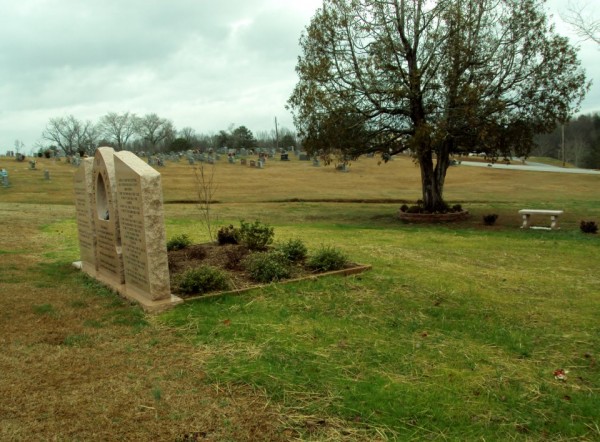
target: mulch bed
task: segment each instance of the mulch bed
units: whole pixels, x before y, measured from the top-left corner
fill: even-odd
[[[227,244],[221,245],[214,243],[192,244],[184,249],[168,252],[168,258],[172,293],[183,298],[197,297],[199,294],[184,294],[178,291],[177,282],[178,276],[188,270],[203,266],[210,266],[218,268],[227,273],[230,279],[233,290],[227,292],[241,292],[264,285],[253,280],[242,264],[243,259],[253,252],[249,251],[246,246],[238,244]],[[307,267],[302,263],[294,266],[290,279],[278,282],[287,282],[331,274],[340,274],[344,275],[361,272],[371,267],[352,263],[348,263],[340,272],[317,272]],[[202,296],[211,296],[210,292]]]

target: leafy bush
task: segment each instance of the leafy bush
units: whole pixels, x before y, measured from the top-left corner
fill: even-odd
[[[167,243],[167,251],[171,251],[183,249],[191,245],[192,242],[186,233],[172,237]]]
[[[307,264],[309,268],[318,271],[328,271],[341,269],[347,264],[348,260],[345,254],[335,247],[329,246],[322,246],[315,254],[310,257]]]
[[[485,225],[490,226],[494,225],[498,217],[498,215],[496,214],[489,214],[483,216],[483,221]]]
[[[257,221],[251,224],[242,220],[240,223],[240,242],[246,245],[251,250],[266,250],[269,245],[273,242],[274,230],[272,227]]]
[[[277,245],[277,251],[281,252],[286,258],[289,262],[295,263],[304,261],[306,259],[308,250],[304,243],[299,239],[291,239],[283,243]]]
[[[180,292],[186,294],[200,294],[215,291],[228,290],[230,287],[230,283],[226,274],[217,268],[209,266],[203,266],[186,271],[178,278],[177,283]]]
[[[452,206],[450,210],[452,212],[462,212],[463,210],[461,204],[456,204]]]
[[[404,213],[405,212],[409,209],[409,206],[405,204],[404,204],[400,207],[400,211]]]
[[[596,234],[598,230],[598,228],[597,224],[593,221],[584,221],[582,220],[580,224],[580,229],[583,233],[587,233]]]
[[[217,233],[217,240],[220,245],[229,244],[238,244],[240,234],[239,230],[232,225],[224,226],[219,229]]]
[[[254,280],[258,282],[265,283],[289,278],[291,274],[291,270],[290,263],[282,253],[278,251],[273,251],[269,252],[259,252],[249,255],[244,261],[244,266]]]

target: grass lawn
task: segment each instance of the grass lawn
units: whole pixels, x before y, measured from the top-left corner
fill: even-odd
[[[41,159],[37,171],[29,171],[26,164],[0,158],[0,166],[8,168],[11,188],[0,188],[0,211],[3,223],[0,252],[0,440],[423,440],[600,440],[600,324],[598,320],[600,237],[579,232],[580,220],[600,221],[599,176],[451,167],[445,194],[450,203],[460,203],[474,215],[459,224],[435,226],[401,224],[393,217],[401,203],[419,198],[419,172],[409,159],[401,157],[383,166],[374,159],[359,159],[348,174],[298,161],[270,161],[263,171],[220,162],[215,169],[217,203],[211,206],[218,225],[258,219],[275,227],[276,239],[300,238],[313,250],[324,244],[339,247],[355,261],[373,265],[373,270],[356,276],[269,286],[240,296],[190,302],[159,316],[148,316],[69,267],[78,255],[72,187],[73,166]],[[162,169],[167,237],[186,232],[196,243],[208,239],[199,217],[191,165],[169,163]],[[522,208],[564,209],[560,231],[522,231],[517,211]],[[500,215],[495,226],[484,227],[481,217],[492,212]],[[557,369],[567,370],[565,381],[554,378]],[[43,180],[43,170],[50,170],[51,181]]]

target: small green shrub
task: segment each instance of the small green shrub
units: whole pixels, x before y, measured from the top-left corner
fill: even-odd
[[[202,266],[197,268],[186,271],[178,278],[177,283],[180,292],[186,294],[199,294],[230,289],[230,284],[229,279],[225,273],[219,269],[209,266]]]
[[[404,213],[409,209],[409,206],[405,204],[403,204],[402,206],[401,204],[400,211]]]
[[[291,268],[290,263],[282,253],[278,251],[272,251],[270,252],[259,252],[249,255],[244,261],[244,266],[254,280],[258,282],[264,283],[281,280],[290,277],[291,273]]]
[[[217,233],[217,240],[220,245],[229,244],[238,244],[239,240],[239,233],[240,235],[239,229],[235,228],[232,224],[228,226],[224,226],[219,229]]]
[[[452,212],[461,212],[463,211],[462,206],[461,204],[456,204],[452,206],[450,210]]]
[[[266,250],[269,245],[273,242],[274,233],[274,229],[271,227],[258,221],[252,223],[246,223],[243,219],[240,223],[240,242],[246,245],[251,250]]]
[[[583,233],[587,233],[596,234],[598,230],[598,228],[597,224],[593,221],[584,221],[582,220],[580,224],[580,229]]]
[[[315,254],[310,257],[307,264],[309,268],[318,271],[329,271],[342,269],[347,264],[348,260],[345,254],[335,247],[329,246],[322,246]]]
[[[167,251],[171,251],[183,249],[191,245],[192,243],[191,239],[185,234],[181,234],[171,238],[167,243]]]
[[[301,262],[305,260],[307,256],[308,251],[305,245],[302,240],[298,239],[291,239],[287,241],[278,245],[276,249],[284,255],[289,262],[296,263]]]
[[[496,214],[489,214],[483,216],[483,221],[485,225],[490,226],[494,225],[497,219],[498,219],[498,215]]]

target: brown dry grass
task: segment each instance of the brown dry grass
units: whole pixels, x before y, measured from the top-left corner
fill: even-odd
[[[379,164],[377,158],[361,158],[351,164],[349,173],[338,172],[332,167],[313,167],[311,162],[300,161],[295,158],[288,162],[269,160],[264,170],[237,164],[229,164],[222,160],[215,167],[216,199],[224,203],[236,203],[301,199],[311,201],[332,200],[413,201],[420,198],[420,177],[418,168],[409,157],[400,156],[386,164]],[[460,166],[449,168],[444,195],[448,201],[464,203],[475,202],[507,202],[516,203],[561,201],[576,198],[587,199],[597,191],[599,175],[579,175],[517,171]],[[7,168],[12,186],[10,192],[0,193],[3,202],[72,204],[72,178],[76,168],[63,162],[42,158],[37,161],[37,170],[28,170],[28,163],[17,163],[12,159],[0,158],[0,167]],[[162,173],[164,199],[165,203],[197,201],[197,191],[192,167],[185,162],[173,163],[167,161],[167,167],[157,169]],[[51,181],[44,181],[44,170],[49,170]]]
[[[42,225],[72,216],[73,208],[67,206],[10,205],[0,203],[1,219],[5,220],[0,249],[0,440],[176,440],[188,435],[188,440],[277,440],[287,440],[295,434],[282,420],[279,412],[262,393],[242,386],[211,384],[204,382],[201,351],[144,317],[137,308],[128,305],[112,295],[99,296],[73,283],[72,279],[82,277],[64,265],[52,265],[45,256],[58,246],[43,232]],[[51,275],[64,272],[64,283]]]

